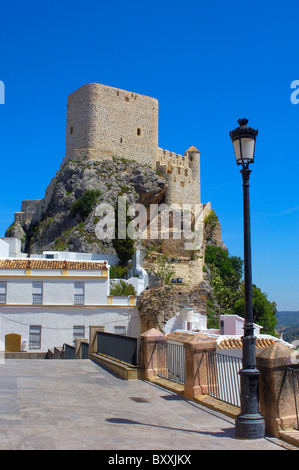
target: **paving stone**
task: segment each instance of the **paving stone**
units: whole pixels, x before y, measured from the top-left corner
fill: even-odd
[[[42,450],[106,449],[111,450],[208,450],[217,449],[246,450],[284,450],[282,440],[263,439],[254,441],[239,440],[234,437],[234,420],[198,403],[189,401],[171,391],[146,381],[137,380],[127,381],[119,379],[89,360],[35,360],[7,360],[0,366],[0,450],[10,449],[19,450],[27,449]],[[7,384],[11,384],[10,395],[7,394]]]

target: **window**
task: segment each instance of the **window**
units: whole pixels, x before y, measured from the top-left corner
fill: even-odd
[[[73,126],[71,126],[70,130],[70,134],[73,134]]]
[[[43,290],[43,283],[39,281],[33,281],[32,288],[32,296],[33,294],[32,303],[35,304],[42,304]]]
[[[126,326],[114,326],[114,333],[120,335],[126,335]]]
[[[34,325],[30,325],[29,330],[29,349],[40,349],[41,347],[41,326]]]
[[[7,286],[6,282],[0,282],[0,304],[6,304],[6,294]]]
[[[137,135],[140,136],[141,136],[141,128],[137,128]]]
[[[83,325],[74,325],[73,328],[73,343],[75,346],[75,342],[76,338],[85,338],[85,326]]]
[[[75,282],[74,285],[74,304],[77,305],[83,305],[84,303],[84,283],[80,282]]]

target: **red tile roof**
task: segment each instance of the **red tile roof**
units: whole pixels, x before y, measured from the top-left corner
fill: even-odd
[[[242,343],[241,338],[224,338],[218,345],[218,349],[235,349],[242,348]],[[274,344],[274,340],[270,338],[257,337],[256,342],[255,344],[256,348],[264,348],[269,346],[272,344]]]
[[[53,260],[35,259],[6,259],[4,260],[0,260],[0,269],[58,269],[81,270],[108,270],[107,266],[105,262],[74,261]]]

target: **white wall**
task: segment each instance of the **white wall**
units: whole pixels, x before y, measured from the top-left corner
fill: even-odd
[[[8,258],[9,256],[9,244],[7,242],[2,239],[0,239],[0,258]]]
[[[115,265],[119,263],[119,257],[115,254],[111,254],[89,253],[69,252],[51,251],[44,251],[42,255],[40,254],[32,254],[30,257],[34,259],[47,259],[47,256],[53,256],[52,260],[53,259],[63,260],[84,261],[107,261],[108,265]]]
[[[43,304],[72,305],[74,304],[74,283],[77,279],[71,279],[67,277],[55,278],[40,278],[37,276],[33,278],[9,278],[8,275],[6,279],[7,283],[7,304],[32,304],[32,281],[43,281]],[[82,277],[78,277],[78,282],[84,282],[85,288],[85,305],[106,304],[107,302],[107,296],[109,283],[108,279],[89,279]]]
[[[105,307],[89,307],[85,306],[73,307],[36,307],[32,306],[8,307],[0,306],[0,351],[5,351],[5,335],[15,333],[21,335],[21,341],[27,340],[27,351],[31,351],[29,348],[29,325],[42,325],[41,340],[41,349],[32,349],[32,351],[47,352],[47,350],[56,346],[63,346],[64,343],[73,344],[73,325],[85,325],[85,336],[89,338],[89,325],[105,325],[105,331],[114,333],[114,326],[126,326],[126,333],[128,336],[139,337],[141,333],[140,321],[138,311],[136,307],[113,307],[109,306]]]

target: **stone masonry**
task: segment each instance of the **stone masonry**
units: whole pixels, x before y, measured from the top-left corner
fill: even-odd
[[[145,164],[156,170],[160,171],[167,180],[166,204],[172,204],[195,203],[200,204],[200,152],[193,146],[188,149],[184,156],[158,148],[158,101],[154,98],[96,83],[91,83],[83,86],[68,96],[67,105],[66,152],[64,163],[71,159],[78,160],[100,160],[116,156],[137,161],[141,164]]]
[[[143,165],[147,165],[165,177],[167,184],[165,196],[166,205],[177,204],[201,204],[200,189],[200,152],[192,145],[183,156],[158,147],[158,100],[154,98],[108,86],[96,83],[89,83],[81,87],[67,97],[66,150],[62,165],[71,160],[87,160],[96,161],[118,157],[136,161]],[[20,212],[15,214],[15,224],[22,220],[28,222],[41,219],[50,202],[57,177],[53,177],[47,188],[43,199],[32,201],[25,201]]]

